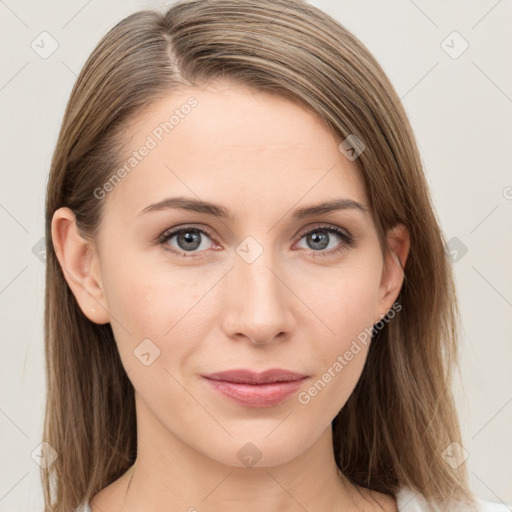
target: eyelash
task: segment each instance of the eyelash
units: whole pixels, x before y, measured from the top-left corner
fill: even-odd
[[[344,243],[341,243],[339,247],[328,251],[320,250],[318,251],[310,250],[312,258],[321,258],[339,254],[351,247],[355,245],[353,237],[347,232],[339,228],[332,226],[326,226],[320,225],[300,234],[299,240],[312,233],[319,232],[324,232],[333,233],[339,236]],[[196,231],[206,235],[213,240],[213,235],[206,228],[202,228],[191,225],[182,227],[169,231],[165,232],[155,241],[166,250],[176,255],[188,258],[198,257],[192,252],[187,253],[178,251],[170,247],[167,243],[173,237],[187,231]]]

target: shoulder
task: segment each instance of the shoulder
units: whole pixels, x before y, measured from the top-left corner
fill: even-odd
[[[481,512],[510,512],[512,509],[512,504],[508,505],[502,503],[498,503],[482,500],[478,500],[478,504]]]
[[[434,510],[430,507],[425,497],[419,493],[415,492],[409,488],[403,486],[396,495],[396,499],[398,512],[430,512]],[[510,512],[512,507],[506,505],[478,499],[477,504],[478,508],[473,512]],[[75,512],[91,512],[90,504],[86,503],[77,508]]]
[[[90,503],[84,503],[75,510],[75,512],[91,512],[91,508],[89,504]]]
[[[436,512],[436,508],[432,507],[421,493],[416,492],[407,487],[402,487],[396,495],[396,497],[398,512]],[[472,512],[510,512],[512,508],[504,504],[500,504],[479,499],[477,499],[477,508],[472,509]],[[460,508],[460,512],[467,512],[467,507],[465,506]]]

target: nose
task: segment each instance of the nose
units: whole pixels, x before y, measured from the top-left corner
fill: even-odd
[[[234,267],[224,281],[225,290],[224,313],[224,332],[232,339],[245,339],[257,345],[264,345],[288,338],[291,334],[294,326],[293,303],[293,294],[287,286],[284,274],[276,264],[271,256],[272,250],[265,250],[256,260],[249,263],[235,254]]]

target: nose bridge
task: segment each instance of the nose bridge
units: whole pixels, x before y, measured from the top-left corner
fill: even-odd
[[[243,334],[255,340],[264,341],[270,341],[281,332],[288,332],[290,328],[290,296],[285,285],[281,280],[279,265],[274,258],[275,252],[270,246],[266,247],[252,237],[248,237],[237,246],[233,269],[229,276],[229,291],[230,297],[228,315],[231,334]]]
[[[282,285],[276,274],[275,266],[272,257],[264,257],[263,255],[253,262],[248,263],[239,258],[235,265],[236,287],[240,289],[240,295],[245,298],[245,303],[250,304],[255,308],[262,309],[275,309],[275,302],[281,303]]]

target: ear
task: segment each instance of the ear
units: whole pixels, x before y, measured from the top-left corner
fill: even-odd
[[[387,233],[387,239],[390,250],[387,254],[384,262],[378,294],[378,298],[377,311],[379,316],[374,319],[374,324],[383,318],[396,300],[402,286],[405,275],[403,271],[410,249],[410,236],[406,227],[402,224],[398,224]]]
[[[85,316],[90,320],[98,324],[108,323],[110,319],[105,298],[97,254],[94,244],[81,236],[77,228],[75,215],[71,209],[65,207],[57,209],[53,215],[51,231],[54,248],[65,278],[79,305]]]

